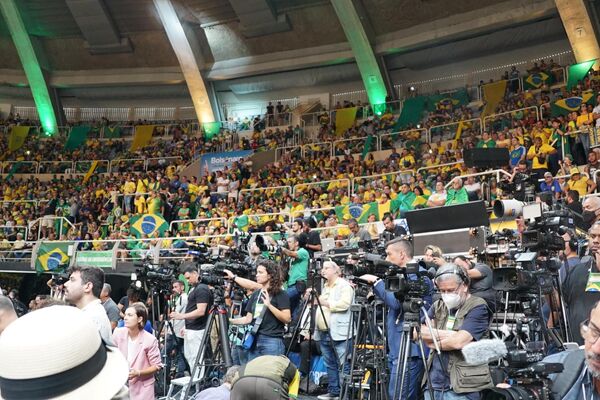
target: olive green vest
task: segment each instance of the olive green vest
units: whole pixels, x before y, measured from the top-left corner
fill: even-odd
[[[492,381],[488,364],[470,365],[466,363],[460,350],[454,350],[450,351],[442,351],[449,354],[448,371],[450,378],[450,383],[452,390],[456,393],[465,393],[474,392],[493,387]],[[471,295],[458,310],[452,330],[459,331],[467,314],[474,308],[478,306],[483,305],[487,307],[487,303],[482,298]],[[447,330],[446,326],[448,318],[448,309],[442,300],[438,300],[432,306],[434,310],[434,327],[441,330]],[[432,350],[429,356],[428,365],[428,369],[430,369],[436,352]],[[487,331],[482,338],[487,337]],[[425,384],[425,378],[422,383]]]

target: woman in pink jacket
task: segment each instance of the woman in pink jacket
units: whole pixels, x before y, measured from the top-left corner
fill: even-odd
[[[131,400],[155,400],[154,390],[155,374],[162,366],[160,353],[157,338],[143,329],[147,319],[148,311],[143,303],[138,302],[132,304],[125,310],[124,323],[124,327],[120,328],[116,328],[113,334],[113,342],[127,359],[130,367],[129,378],[129,391]]]

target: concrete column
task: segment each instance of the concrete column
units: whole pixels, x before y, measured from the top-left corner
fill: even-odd
[[[38,113],[42,127],[46,133],[53,134],[58,133],[57,110],[62,114],[62,108],[57,94],[51,95],[51,90],[42,67],[42,62],[45,58],[41,52],[40,47],[36,45],[28,33],[15,0],[2,0],[0,3],[0,11],[4,18],[6,24],[16,48],[31,90],[32,94]]]
[[[342,26],[348,41],[350,44],[364,84],[370,103],[377,113],[377,109],[376,105],[385,103],[387,95],[386,86],[366,30],[364,26],[361,18],[353,0],[331,0],[332,5]]]
[[[200,123],[213,122],[215,121],[214,113],[211,104],[206,85],[201,73],[199,63],[181,22],[170,0],[153,0],[172,47],[177,57],[192,99],[197,117]]]
[[[588,13],[585,5],[584,0],[555,0],[556,6],[558,10],[577,62],[582,62],[600,58],[600,48]]]

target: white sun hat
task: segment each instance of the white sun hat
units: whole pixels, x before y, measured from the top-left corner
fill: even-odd
[[[128,378],[129,368],[127,362],[118,349],[106,346],[102,341],[96,325],[78,308],[67,306],[51,306],[26,314],[7,327],[0,337],[0,398],[4,400],[39,399],[108,400],[121,391]]]

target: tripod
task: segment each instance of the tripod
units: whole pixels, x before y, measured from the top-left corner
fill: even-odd
[[[434,394],[426,359],[421,331],[421,327],[419,310],[422,308],[423,301],[420,299],[411,299],[403,302],[403,307],[405,311],[404,316],[404,320],[399,352],[398,357],[398,365],[396,369],[396,379],[394,383],[394,395],[393,399],[398,399],[400,395],[404,396],[405,380],[408,366],[411,356],[412,338],[416,335],[420,353],[421,361],[423,362],[427,385],[430,396],[430,400],[434,400]]]
[[[218,383],[218,376],[223,374],[225,369],[232,366],[231,349],[228,334],[228,325],[227,310],[225,305],[223,293],[219,293],[217,288],[215,295],[215,301],[208,312],[209,314],[205,330],[195,361],[191,367],[190,382],[186,387],[184,395],[181,399],[187,399],[189,394],[190,388],[193,384],[201,383],[199,387],[205,387]],[[217,328],[218,340],[214,349],[213,349],[210,341],[210,337],[213,327]]]
[[[309,357],[308,361],[309,369],[309,379],[306,380],[306,385],[305,392],[309,392],[310,376],[310,371],[312,355],[313,337],[315,330],[315,322],[316,312],[319,311],[324,322],[327,330],[329,330],[329,328],[323,309],[319,300],[318,293],[314,288],[317,274],[313,271],[311,275],[311,286],[308,299],[305,301],[299,314],[300,317],[292,335],[289,346],[286,351],[286,356],[288,356],[295,341],[300,332],[306,328],[302,323],[303,317],[308,307],[310,307],[309,314],[310,319],[309,328],[308,344],[309,346]],[[329,337],[333,349],[333,340]],[[337,366],[340,369],[339,363]],[[336,365],[337,363],[337,356],[336,359]]]
[[[348,335],[348,340],[354,339],[355,343],[352,349],[349,374],[345,374],[340,395],[340,399],[352,399],[359,398],[364,399],[363,390],[369,390],[368,398],[388,400],[387,386],[386,351],[385,339],[378,325],[377,316],[377,306],[383,306],[383,302],[378,301],[370,305],[365,294],[364,296],[356,296],[355,303],[350,307],[352,315]],[[382,326],[385,326],[385,322],[382,318]],[[382,308],[382,315],[386,314]]]

